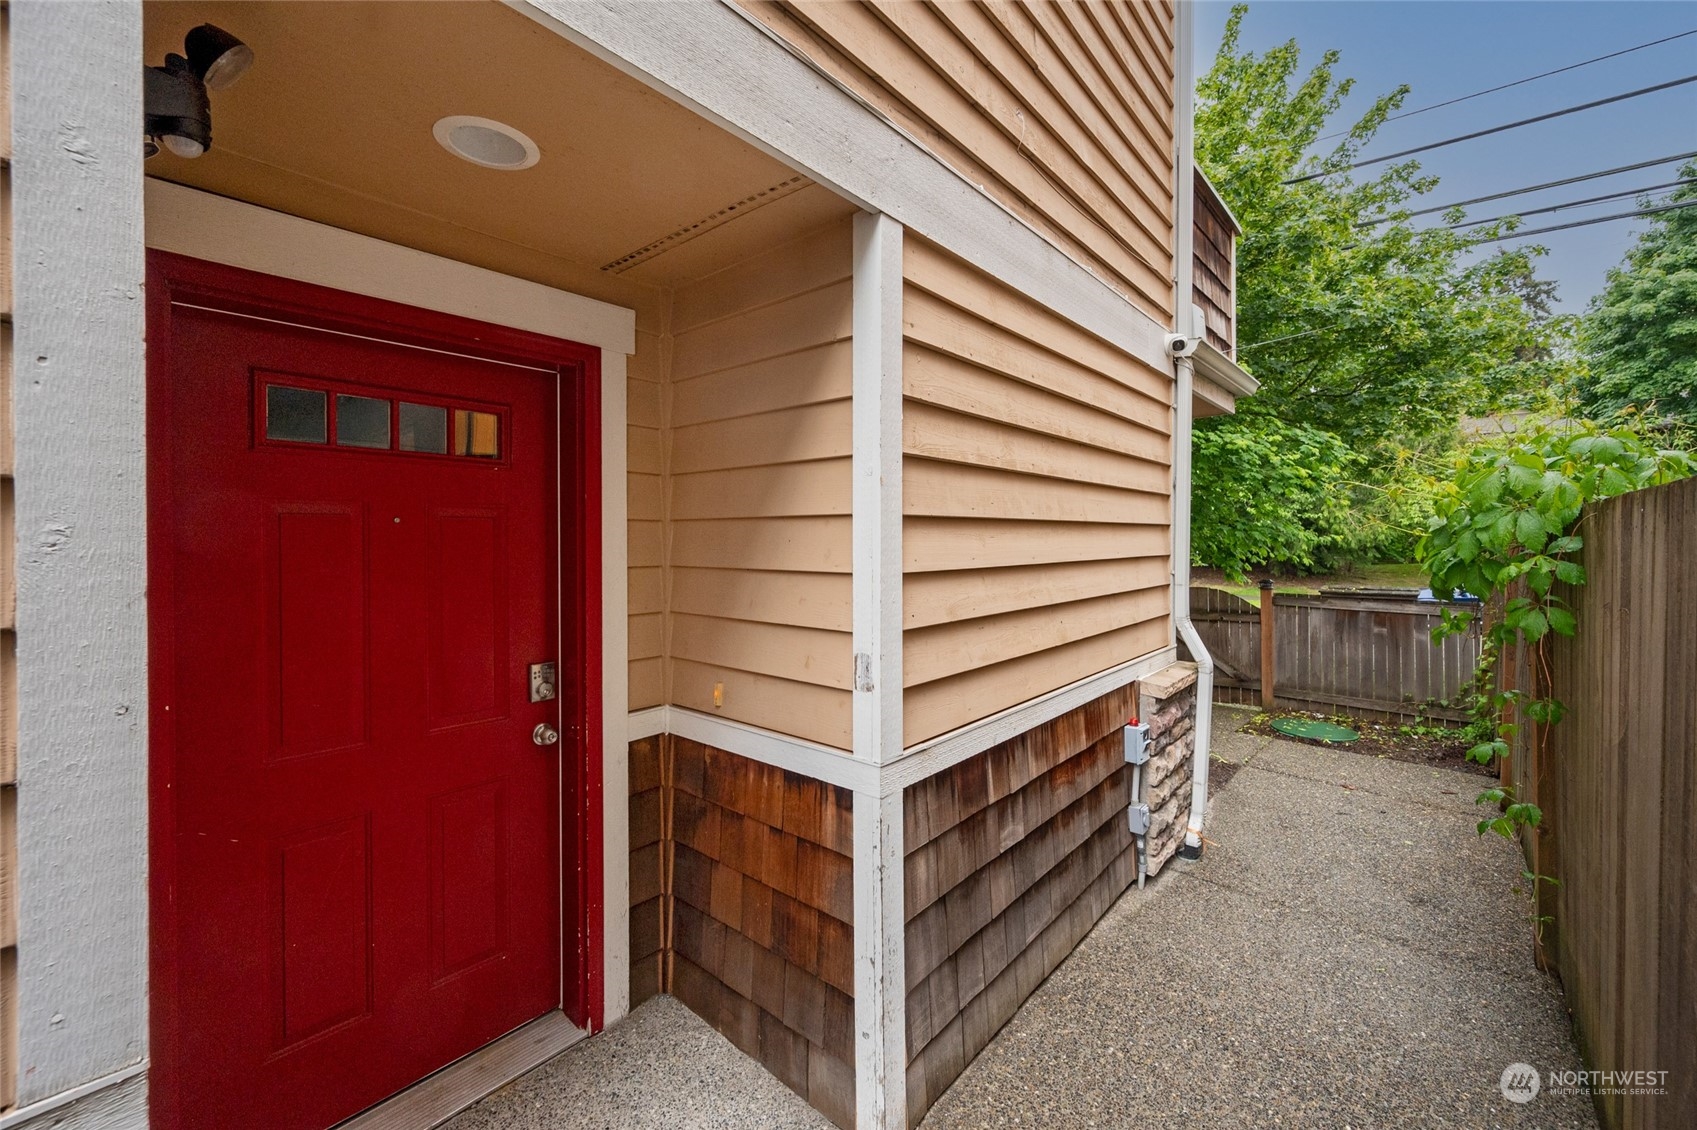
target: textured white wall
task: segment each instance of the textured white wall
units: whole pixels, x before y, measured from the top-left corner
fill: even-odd
[[[141,9],[138,2],[64,3],[22,0],[11,5],[14,174],[15,377],[19,776],[19,1106],[27,1105],[145,1062],[147,1048],[147,719],[145,581]],[[138,1080],[122,1090],[133,1098],[89,1125],[121,1126],[136,1117]]]

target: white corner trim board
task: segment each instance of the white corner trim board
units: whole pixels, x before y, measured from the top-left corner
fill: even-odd
[[[628,591],[627,356],[620,351],[603,348],[601,358],[601,510],[602,532],[601,712],[603,889],[603,1023],[608,1026],[629,1012],[629,745],[623,731],[629,705],[628,650],[629,627]]]
[[[634,311],[629,309],[373,238],[150,177],[145,183],[147,246],[162,250],[568,340],[624,354],[635,353]]]
[[[853,873],[856,1107],[856,1130],[905,1130],[907,1126],[904,823],[902,794],[855,793],[853,800]]]
[[[1173,372],[1161,325],[910,136],[786,48],[728,3],[652,3],[645,0],[507,0],[510,6],[654,90],[687,107],[868,210],[883,213],[1162,372]]]
[[[862,212],[854,217],[852,304],[852,520],[853,748],[857,756],[877,763],[900,757],[903,737],[903,435],[903,229],[886,215]]]

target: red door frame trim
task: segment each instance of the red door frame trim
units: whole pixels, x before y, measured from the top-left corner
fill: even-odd
[[[146,363],[149,746],[149,900],[150,1124],[157,1130],[176,1130],[178,1108],[176,1046],[180,1024],[178,978],[171,958],[180,927],[175,910],[173,674],[176,644],[171,630],[175,533],[165,452],[173,434],[166,384],[170,379],[173,305],[184,304],[554,371],[558,388],[560,643],[561,669],[582,672],[581,681],[562,681],[561,817],[562,1009],[572,1022],[593,1032],[605,1026],[602,718],[601,350],[596,347],[156,250],[147,251],[147,340]]]

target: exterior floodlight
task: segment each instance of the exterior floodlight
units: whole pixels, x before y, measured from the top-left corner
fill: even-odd
[[[185,39],[185,49],[189,64],[208,90],[220,90],[234,84],[250,67],[254,59],[254,51],[232,34],[212,24],[202,24],[189,31]]]
[[[209,23],[194,27],[185,38],[186,55],[168,54],[162,66],[144,68],[144,157],[153,157],[161,147],[179,157],[192,159],[200,156],[213,146],[209,90],[231,86],[251,65],[255,56],[251,48],[229,33]]]
[[[210,104],[205,86],[184,57],[171,53],[163,66],[144,68],[145,135],[178,156],[189,158],[199,157],[211,144]]]

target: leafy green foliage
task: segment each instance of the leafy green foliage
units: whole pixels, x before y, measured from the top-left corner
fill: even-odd
[[[1582,386],[1583,403],[1591,414],[1607,415],[1629,406],[1674,416],[1688,427],[1697,426],[1697,206],[1656,215],[1620,265],[1609,272],[1607,285],[1584,319],[1583,343],[1590,360],[1591,376]],[[1697,202],[1697,184],[1689,184],[1672,193],[1671,202]],[[1683,166],[1680,176],[1697,181],[1697,161]]]
[[[1245,229],[1238,246],[1238,334],[1241,361],[1263,385],[1233,416],[1198,422],[1194,480],[1212,496],[1196,503],[1194,544],[1198,561],[1238,572],[1261,562],[1313,568],[1406,555],[1429,511],[1412,464],[1448,453],[1460,414],[1507,403],[1549,376],[1521,361],[1549,348],[1526,297],[1539,295],[1531,249],[1471,260],[1465,253],[1475,239],[1498,233],[1496,224],[1461,233],[1434,226],[1418,231],[1406,216],[1415,201],[1438,185],[1412,161],[1392,164],[1374,179],[1359,181],[1339,170],[1354,160],[1409,91],[1403,86],[1378,99],[1334,147],[1319,154],[1315,146],[1354,84],[1336,73],[1340,55],[1332,50],[1303,75],[1295,40],[1257,56],[1239,46],[1245,6],[1234,7],[1213,67],[1198,84],[1197,157]],[[1248,453],[1277,453],[1293,438],[1313,462],[1305,479],[1284,461],[1255,463]],[[1330,484],[1323,505],[1313,505],[1316,482]],[[1333,175],[1291,184],[1296,177],[1330,170]]]
[[[1196,465],[1207,469],[1195,475],[1192,495],[1195,556],[1239,578],[1257,563],[1275,561],[1299,567],[1312,567],[1323,543],[1319,530],[1343,519],[1340,487],[1355,459],[1337,436],[1321,430],[1267,419],[1250,428],[1198,428],[1193,441]]]
[[[1589,422],[1565,422],[1558,425],[1536,425],[1476,447],[1456,460],[1453,477],[1438,487],[1433,516],[1418,553],[1436,592],[1467,591],[1501,608],[1485,630],[1485,662],[1493,663],[1504,645],[1518,643],[1536,648],[1549,633],[1574,636],[1578,624],[1562,587],[1584,585],[1587,576],[1575,557],[1585,544],[1580,527],[1583,508],[1589,503],[1689,476],[1697,466],[1687,452],[1655,446],[1653,430],[1641,422],[1607,426]],[[1496,723],[1469,751],[1468,756],[1483,764],[1508,755],[1522,718],[1541,727],[1560,723],[1566,707],[1554,698],[1512,690],[1488,694],[1477,714]],[[1536,827],[1543,816],[1535,804],[1516,802],[1507,788],[1482,793],[1478,801],[1501,806],[1501,815],[1479,823],[1479,831],[1512,837],[1520,826]],[[1448,610],[1434,637],[1464,630],[1476,614]]]
[[[1525,593],[1506,599],[1501,619],[1487,633],[1496,642],[1539,640],[1548,630],[1571,636],[1575,623],[1570,608],[1556,593],[1555,584],[1584,584],[1584,571],[1573,558],[1584,542],[1574,527],[1585,504],[1691,475],[1692,459],[1686,452],[1656,447],[1641,429],[1625,424],[1609,427],[1589,422],[1570,422],[1555,426],[1533,426],[1511,436],[1480,445],[1457,459],[1454,478],[1438,487],[1430,529],[1420,545],[1420,559],[1431,575],[1435,591],[1461,590],[1482,597],[1505,592],[1514,581],[1524,580]],[[1442,631],[1460,630],[1472,613],[1451,613]]]

